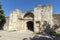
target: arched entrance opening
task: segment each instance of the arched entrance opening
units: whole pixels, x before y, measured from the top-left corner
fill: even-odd
[[[30,18],[28,17],[34,18],[34,14],[30,12],[28,12],[24,15],[24,19],[25,17]]]
[[[34,23],[32,21],[28,21],[27,24],[28,31],[29,30],[34,31]]]

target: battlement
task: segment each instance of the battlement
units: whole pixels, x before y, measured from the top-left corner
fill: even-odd
[[[52,4],[43,5],[39,4],[41,5],[35,5],[35,8],[41,8],[48,7],[52,7]]]

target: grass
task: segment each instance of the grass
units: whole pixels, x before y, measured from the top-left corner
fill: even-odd
[[[33,32],[33,34],[41,34],[39,32],[37,33]]]
[[[60,32],[57,32],[55,33],[60,35]]]
[[[15,32],[17,30],[10,30],[12,31],[8,31],[11,32]]]
[[[0,37],[2,37],[1,34]]]

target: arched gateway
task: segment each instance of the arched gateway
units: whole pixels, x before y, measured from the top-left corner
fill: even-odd
[[[59,14],[57,17],[56,14],[53,16],[51,15],[53,15],[52,12],[52,5],[48,4],[50,5],[42,6],[43,5],[40,6],[38,5],[34,7],[34,10],[32,10],[25,12],[20,11],[17,9],[12,11],[8,17],[9,17],[8,20],[10,22],[6,23],[6,27],[4,29],[6,28],[6,30],[28,30],[28,29],[35,32],[35,33],[42,32],[43,31],[45,27],[43,29],[43,25],[42,27],[44,21],[48,21],[51,26],[52,29],[53,24],[59,21],[59,16],[60,18]],[[43,12],[45,11],[46,9],[46,12]],[[58,20],[57,18],[58,16]],[[53,17],[54,17],[54,18],[53,19]],[[54,20],[54,21],[53,22],[53,20]],[[8,24],[8,25],[7,26],[7,24]],[[43,10],[43,11],[42,11],[42,10]]]
[[[32,21],[28,21],[27,24],[28,31],[29,30],[34,31],[34,23]]]
[[[34,14],[32,12],[28,12],[24,15],[24,19],[26,22],[26,28],[31,31],[34,31]]]

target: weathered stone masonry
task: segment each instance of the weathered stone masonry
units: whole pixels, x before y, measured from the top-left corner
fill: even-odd
[[[44,29],[42,25],[43,25],[44,21],[47,21],[51,26],[52,28],[52,24],[53,25],[57,22],[57,25],[59,23],[60,23],[60,22],[58,22],[57,21],[59,20],[56,18],[55,17],[56,14],[53,14],[53,13],[52,9],[53,11],[52,6],[51,4],[48,5],[44,5],[46,6],[40,5],[38,5],[33,8],[35,9],[30,11],[24,12],[23,12],[18,9],[13,10],[10,14],[9,17],[8,28],[6,25],[5,28],[7,28],[3,30],[10,30],[8,31],[15,30],[29,30],[33,31],[37,33],[42,31]]]

